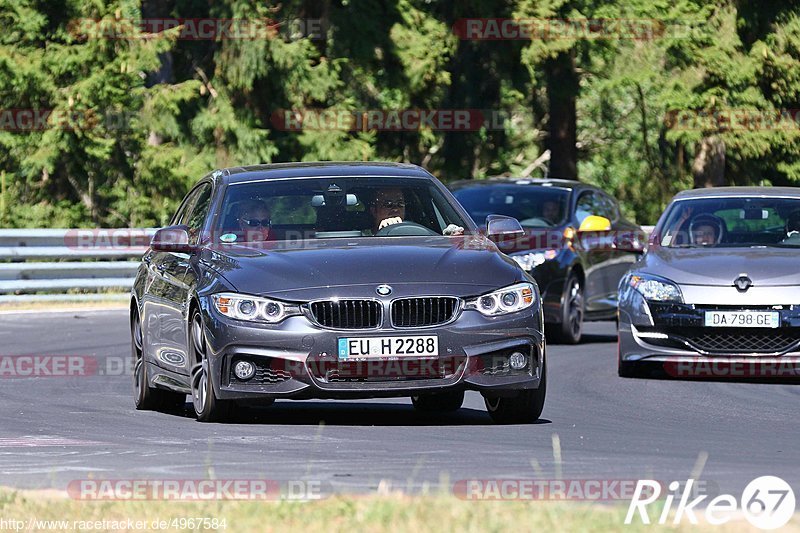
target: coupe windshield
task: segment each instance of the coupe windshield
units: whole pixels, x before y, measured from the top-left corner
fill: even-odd
[[[567,210],[568,190],[549,187],[535,186],[500,185],[486,186],[477,185],[457,190],[454,194],[476,223],[483,224],[487,216],[491,214],[496,214],[508,216],[515,218],[524,226],[531,227],[551,227],[561,225],[566,220]]]
[[[358,177],[292,179],[279,181],[271,180],[228,185],[217,225],[216,240],[224,242],[284,241],[327,238],[383,237],[440,235],[462,235],[469,227],[447,198],[431,181],[419,179]]]
[[[773,246],[800,247],[800,199],[782,198],[751,198],[731,197],[702,199],[683,200],[675,202],[670,212],[661,237],[661,245],[667,247],[730,247]]]

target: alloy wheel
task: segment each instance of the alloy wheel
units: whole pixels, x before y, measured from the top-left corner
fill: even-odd
[[[132,327],[132,334],[134,349],[135,360],[134,373],[134,385],[136,398],[141,398],[142,389],[148,385],[145,382],[145,373],[143,353],[143,337],[141,323],[137,313],[134,317]]]
[[[570,331],[576,337],[580,335],[582,329],[583,315],[583,296],[579,280],[573,278],[569,291],[568,304],[568,316]]]
[[[205,352],[204,338],[201,319],[199,314],[193,319],[191,334],[194,351],[200,359],[200,363],[196,365],[193,371],[192,382],[192,399],[195,410],[198,414],[203,412],[206,406],[208,399],[207,393],[208,389],[208,364]]]

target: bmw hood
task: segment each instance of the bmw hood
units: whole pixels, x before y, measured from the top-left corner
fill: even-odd
[[[796,249],[769,247],[719,248],[667,248],[657,247],[648,252],[636,269],[670,279],[678,284],[716,286],[734,286],[734,280],[744,274],[752,280],[754,286],[777,286],[800,285],[800,270],[798,266],[800,251]]]
[[[392,297],[419,295],[437,295],[472,296],[510,285],[527,277],[515,262],[500,252],[492,242],[482,237],[468,236],[464,237],[378,238],[331,239],[307,241],[301,243],[271,242],[251,246],[233,245],[216,245],[203,251],[202,262],[220,273],[238,292],[298,301],[335,297],[375,297],[377,285],[387,284],[392,287]]]

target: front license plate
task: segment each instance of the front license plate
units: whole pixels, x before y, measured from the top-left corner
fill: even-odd
[[[370,337],[338,338],[338,359],[393,357],[405,357],[438,356],[438,336]]]
[[[705,311],[705,327],[726,327],[749,328],[776,328],[780,327],[780,313],[776,311]]]

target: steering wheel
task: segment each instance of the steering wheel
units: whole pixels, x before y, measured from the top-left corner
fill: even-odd
[[[428,228],[420,224],[413,222],[404,221],[399,223],[386,226],[375,233],[374,236],[378,237],[395,236],[438,236],[439,234]]]

